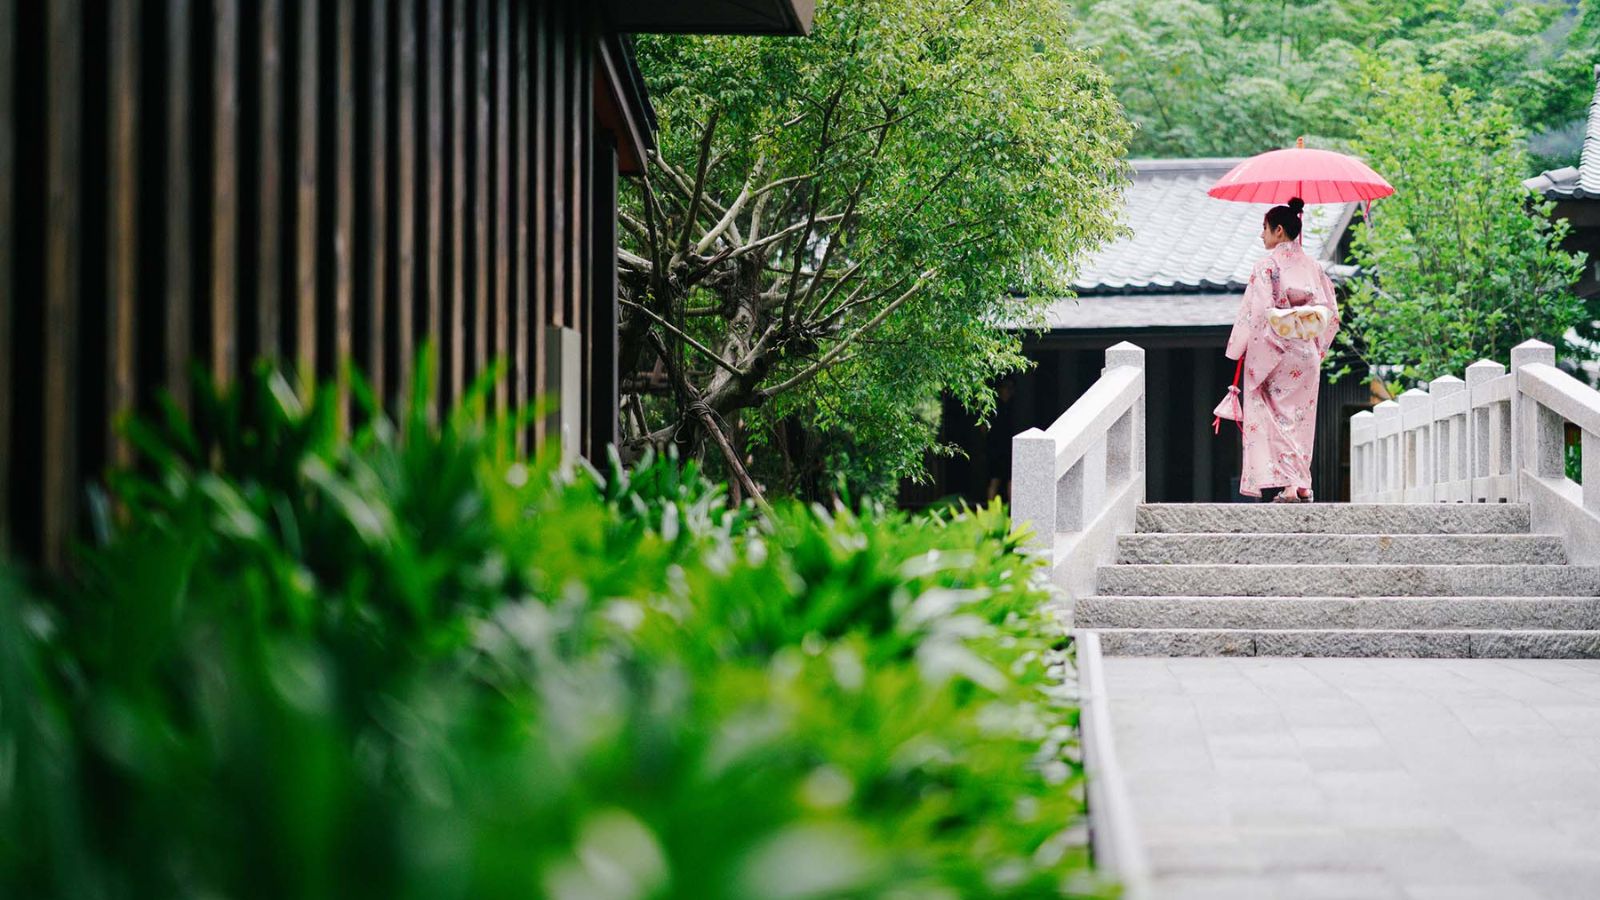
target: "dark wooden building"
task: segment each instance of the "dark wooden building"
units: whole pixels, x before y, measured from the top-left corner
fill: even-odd
[[[1030,427],[1046,427],[1098,379],[1106,347],[1127,340],[1147,349],[1147,498],[1167,502],[1220,502],[1238,499],[1240,444],[1237,433],[1213,434],[1211,412],[1233,378],[1234,362],[1222,356],[1251,267],[1263,252],[1259,232],[1267,205],[1226,202],[1209,197],[1205,191],[1239,159],[1135,160],[1134,180],[1125,193],[1122,220],[1130,232],[1084,260],[1074,285],[1079,297],[1055,303],[1046,315],[1045,330],[1025,338],[1025,352],[1036,366],[1010,380],[993,427],[981,427],[953,401],[945,403],[941,439],[966,450],[966,458],[930,459],[933,484],[905,488],[901,499],[910,506],[952,496],[982,502],[993,480],[1005,476],[1011,435]],[[1319,402],[1312,482],[1319,498],[1337,500],[1348,496],[1347,419],[1372,403],[1368,389],[1354,376],[1333,384],[1323,382]],[[1355,204],[1308,206],[1303,246],[1338,277]]]
[[[0,0],[0,552],[61,565],[83,522],[85,486],[131,453],[114,425],[120,415],[151,411],[160,390],[189,403],[189,366],[196,361],[221,381],[239,378],[257,357],[276,357],[317,378],[333,378],[352,359],[388,403],[400,397],[419,345],[430,338],[440,353],[440,402],[450,404],[498,358],[509,368],[492,393],[499,412],[548,396],[560,405],[524,437],[530,447],[560,435],[578,452],[600,453],[616,433],[615,230],[618,177],[637,171],[651,143],[651,112],[625,35],[642,30],[798,34],[809,28],[811,0],[602,0]]]
[[[1551,216],[1568,221],[1571,229],[1563,245],[1564,251],[1587,253],[1587,263],[1582,277],[1576,287],[1577,295],[1587,298],[1600,297],[1600,63],[1593,69],[1594,93],[1583,129],[1579,165],[1545,172],[1523,183],[1556,204]]]

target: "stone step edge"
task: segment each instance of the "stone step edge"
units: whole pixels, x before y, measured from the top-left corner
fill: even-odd
[[[1235,570],[1290,569],[1319,573],[1324,571],[1358,569],[1365,570],[1399,570],[1424,569],[1457,570],[1472,568],[1512,570],[1549,570],[1562,569],[1589,574],[1600,574],[1600,565],[1578,565],[1565,563],[1316,563],[1110,563],[1097,566],[1098,571],[1113,569],[1127,570],[1140,569],[1165,570],[1226,569]]]
[[[1565,541],[1558,535],[1523,533],[1437,534],[1391,532],[1358,534],[1299,532],[1143,532],[1116,535],[1114,565],[1310,565],[1314,563],[1274,557],[1311,555],[1312,548],[1326,547],[1334,565],[1448,565],[1469,564],[1492,565],[1568,565]],[[1251,546],[1258,546],[1263,556],[1258,562],[1207,560],[1204,556],[1241,553]],[[1389,562],[1357,562],[1344,558],[1354,556],[1400,557]],[[1449,556],[1459,554],[1459,560],[1407,561],[1405,556]],[[1523,559],[1483,560],[1478,556],[1541,557],[1531,561]],[[1151,555],[1191,557],[1185,560],[1136,558]]]
[[[1491,630],[1436,629],[1432,630],[1356,629],[1322,630],[1084,628],[1099,635],[1106,655],[1169,657],[1176,656],[1257,656],[1371,658],[1383,657],[1488,658],[1600,658],[1600,631],[1507,629]],[[1167,638],[1169,653],[1122,653],[1117,645],[1123,637],[1145,642]],[[1298,641],[1302,652],[1274,653],[1275,649],[1294,650]],[[1267,640],[1267,652],[1262,653],[1258,641]],[[1352,652],[1314,652],[1318,648]],[[1435,651],[1420,654],[1412,650]]]
[[[1284,632],[1289,631],[1341,632],[1352,631],[1555,631],[1600,629],[1600,597],[1570,596],[1472,596],[1306,597],[1095,595],[1077,599],[1072,618],[1079,628],[1135,631],[1195,630]]]
[[[1443,541],[1467,539],[1564,542],[1560,535],[1531,532],[1368,532],[1351,533],[1262,531],[1248,532],[1188,531],[1161,531],[1157,532],[1126,532],[1117,535],[1118,540],[1156,540],[1186,538],[1247,539],[1254,538],[1343,539],[1377,539],[1386,538],[1422,541]]]
[[[1321,601],[1397,602],[1447,601],[1452,602],[1497,601],[1531,602],[1574,601],[1600,603],[1600,596],[1581,595],[1317,595],[1145,595],[1093,594],[1077,598],[1072,602],[1103,601],[1197,601],[1208,602],[1233,601],[1305,603]]]

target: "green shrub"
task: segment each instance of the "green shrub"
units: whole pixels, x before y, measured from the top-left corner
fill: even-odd
[[[508,426],[490,426],[472,402],[434,426],[420,401],[396,424],[367,408],[351,435],[340,434],[332,392],[303,396],[266,370],[242,387],[204,394],[193,415],[133,426],[141,467],[115,475],[80,581],[29,600],[14,581],[0,581],[0,895],[39,897],[657,897],[1020,896],[1100,890],[1088,877],[1071,708],[1039,609],[1045,599],[1038,562],[1020,554],[999,506],[923,519],[874,509],[860,514],[780,502],[767,515],[729,506],[723,489],[674,459],[651,458],[632,469],[562,471],[553,455],[516,463]]]

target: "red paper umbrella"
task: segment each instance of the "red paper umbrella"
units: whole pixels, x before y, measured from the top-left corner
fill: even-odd
[[[1302,138],[1296,148],[1268,151],[1241,162],[1208,189],[1209,196],[1230,201],[1281,204],[1298,196],[1307,204],[1369,201],[1394,194],[1394,188],[1360,159],[1331,151],[1305,148]]]

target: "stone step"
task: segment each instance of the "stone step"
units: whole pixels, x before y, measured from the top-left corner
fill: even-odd
[[[1600,658],[1600,631],[1512,630],[1449,630],[1427,631],[1401,630],[1289,630],[1267,631],[1217,629],[1097,629],[1103,654],[1125,656],[1288,656],[1311,657],[1451,657],[1589,659]]]
[[[1130,564],[1476,564],[1564,564],[1567,560],[1562,540],[1556,536],[1527,534],[1392,534],[1370,535],[1293,533],[1239,534],[1145,533],[1118,536],[1117,563]]]
[[[1351,504],[1329,503],[1295,504],[1249,503],[1216,504],[1141,504],[1136,513],[1137,532],[1221,533],[1430,534],[1527,533],[1530,527],[1530,513],[1527,504]]]
[[[1098,594],[1122,596],[1290,596],[1313,597],[1455,596],[1600,596],[1600,566],[1532,565],[1282,565],[1105,565],[1098,569]]]
[[[1074,604],[1073,627],[1097,629],[1107,628],[1273,630],[1511,630],[1540,629],[1600,631],[1600,598],[1551,597],[1177,597],[1094,596],[1080,599]]]

